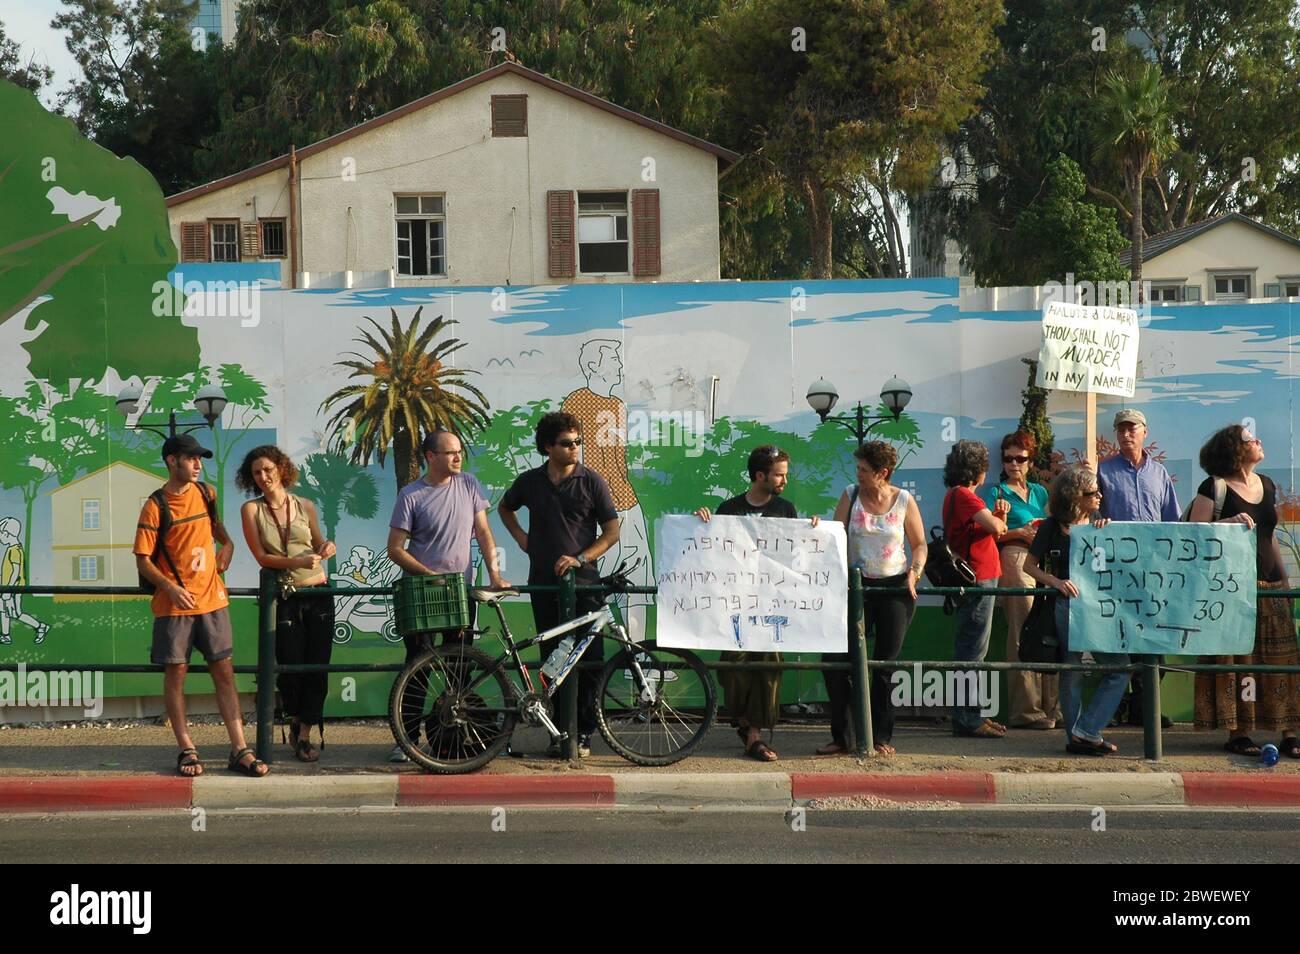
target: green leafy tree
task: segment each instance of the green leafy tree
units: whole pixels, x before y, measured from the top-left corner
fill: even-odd
[[[317,505],[327,539],[335,540],[341,514],[365,520],[374,518],[378,511],[378,489],[373,476],[337,455],[329,453],[314,453],[306,457],[300,467],[300,481],[296,492]]]
[[[812,278],[832,278],[834,195],[852,202],[854,186],[866,179],[887,200],[892,192],[922,187],[938,164],[942,141],[974,110],[981,90],[977,80],[993,45],[992,28],[999,16],[999,5],[989,0],[959,3],[868,0],[769,0],[738,4],[716,19],[708,52],[711,75],[722,91],[735,142],[742,142],[759,174],[774,185],[799,196],[808,219]],[[801,50],[792,26],[804,31],[806,50]]]
[[[108,367],[124,378],[184,372],[199,362],[196,329],[184,326],[179,315],[155,315],[153,284],[164,280],[177,260],[164,204],[156,182],[134,162],[122,160],[80,137],[71,122],[48,113],[30,92],[0,80],[0,114],[5,117],[6,134],[0,144],[0,200],[6,212],[0,219],[0,325],[27,313],[23,347],[29,355],[29,374],[63,390],[73,378],[85,385],[103,378]]]
[[[198,6],[195,0],[63,0],[63,8],[51,25],[64,32],[67,45],[82,70],[82,76],[61,93],[60,101],[88,137],[118,155],[132,157],[150,171],[168,194],[195,183],[203,138],[217,134],[219,119],[218,105],[229,71],[229,55],[215,35],[192,34],[191,25]]]
[[[553,401],[542,399],[494,412],[487,425],[469,448],[471,456],[469,467],[488,492],[493,507],[519,474],[538,465],[541,459],[537,452],[534,439],[536,427],[542,416],[555,408]]]
[[[214,428],[211,436],[214,455],[213,461],[216,475],[214,482],[218,488],[218,514],[225,523],[225,495],[222,489],[231,454],[250,429],[259,424],[270,410],[265,386],[236,364],[227,363],[218,367],[214,380],[225,392],[228,402],[220,426]],[[210,369],[204,368],[199,374],[211,381],[214,377]]]
[[[1047,484],[1053,475],[1053,457],[1054,435],[1047,409],[1049,390],[1036,385],[1038,363],[1036,359],[1022,358],[1022,362],[1028,366],[1028,381],[1022,393],[1023,410],[1018,426],[1033,436],[1036,446],[1034,458],[1031,464],[1031,471],[1035,480]]]
[[[18,489],[24,502],[23,539],[24,552],[30,553],[31,520],[35,503],[53,472],[48,463],[49,458],[57,455],[53,429],[49,423],[38,420],[26,398],[0,397],[0,486],[7,490]]]
[[[1098,152],[1113,156],[1122,168],[1123,180],[1128,201],[1117,205],[1130,224],[1131,248],[1131,282],[1141,283],[1144,228],[1143,201],[1144,181],[1158,171],[1161,160],[1174,150],[1173,115],[1171,105],[1160,69],[1156,64],[1149,63],[1131,74],[1110,73],[1104,82],[1099,101],[1105,120],[1106,137],[1098,147]]]
[[[391,309],[391,330],[386,330],[367,316],[379,339],[363,327],[357,342],[371,349],[369,355],[351,352],[357,360],[339,361],[337,366],[351,370],[351,379],[369,379],[337,390],[322,401],[321,410],[334,412],[329,421],[331,449],[340,454],[350,446],[350,461],[366,466],[374,456],[382,467],[391,445],[398,490],[419,478],[421,462],[417,451],[423,435],[437,429],[450,430],[468,444],[489,422],[488,401],[481,391],[467,380],[475,371],[453,367],[444,363],[466,344],[458,338],[438,338],[456,322],[439,316],[420,331],[422,307],[417,309],[409,325],[403,330],[395,309]]]
[[[1114,282],[1127,280],[1128,274],[1118,257],[1128,244],[1119,231],[1113,211],[1086,201],[1087,185],[1079,166],[1067,156],[1061,155],[1048,165],[1042,190],[1016,222],[1017,246],[1026,262],[1022,266],[1035,284],[1053,280],[1064,282],[1068,274],[1073,274],[1075,281]]]

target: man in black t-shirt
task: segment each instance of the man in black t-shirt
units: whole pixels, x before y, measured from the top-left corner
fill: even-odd
[[[597,560],[619,539],[619,518],[606,480],[578,462],[582,441],[580,424],[574,416],[559,411],[545,415],[536,427],[536,447],[547,459],[547,463],[519,475],[502,499],[497,510],[504,526],[530,560],[528,584],[556,584],[567,571],[573,569],[578,585],[598,583]],[[581,669],[578,678],[579,704],[579,756],[590,755],[590,737],[596,726],[595,674]],[[533,593],[530,601],[538,634],[560,624],[559,593]],[[603,600],[597,595],[579,594],[576,608],[579,615],[599,609]],[[601,660],[603,652],[602,640],[595,639],[584,655],[584,661]],[[540,643],[541,659],[545,660],[560,639],[552,638]],[[529,510],[529,530],[524,532],[515,514],[521,507]],[[552,755],[559,755],[558,747],[553,746]]]
[[[773,729],[779,716],[781,672],[776,670],[750,671],[730,670],[719,678],[724,691],[725,704],[733,716],[748,756],[758,761],[768,762],[777,760],[778,754],[762,740],[762,729]],[[759,516],[791,519],[798,518],[795,506],[780,497],[788,484],[789,454],[773,445],[762,445],[750,453],[747,465],[751,483],[747,492],[724,501],[716,510],[717,516]],[[726,659],[737,661],[780,661],[780,653],[740,652],[724,654]],[[706,522],[712,517],[708,507],[701,507],[694,514]],[[816,525],[819,518],[813,515],[811,524]]]

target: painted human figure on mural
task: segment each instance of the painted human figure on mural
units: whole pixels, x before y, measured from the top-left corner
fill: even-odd
[[[608,485],[620,518],[620,541],[600,559],[600,573],[605,576],[625,560],[630,565],[640,558],[641,564],[630,577],[633,586],[653,585],[654,576],[645,518],[639,499],[629,479],[627,461],[627,409],[623,400],[613,393],[624,382],[620,342],[613,339],[589,339],[580,348],[578,363],[587,384],[564,398],[561,410],[577,418],[587,439],[582,448],[582,464],[603,478]],[[646,612],[652,597],[642,594],[624,594],[618,598],[631,637],[638,640],[646,635]]]
[[[14,517],[5,517],[0,523],[0,586],[26,586],[26,570],[25,553],[20,540],[22,529],[21,521]],[[0,644],[11,644],[11,626],[14,621],[20,622],[32,628],[35,633],[34,643],[39,644],[43,642],[51,626],[22,611],[21,594],[0,594]]]

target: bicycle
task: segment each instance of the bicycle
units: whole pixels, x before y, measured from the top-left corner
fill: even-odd
[[[659,647],[652,641],[633,643],[616,616],[617,606],[608,600],[600,608],[517,643],[510,630],[500,602],[507,597],[520,595],[518,590],[472,589],[471,598],[494,608],[500,621],[503,652],[495,658],[470,645],[470,637],[426,651],[398,675],[389,698],[390,723],[396,742],[410,759],[433,773],[450,774],[471,772],[487,764],[506,747],[517,724],[545,728],[554,743],[562,746],[569,738],[555,723],[553,697],[596,638],[612,640],[621,648],[604,664],[596,685],[598,731],[613,751],[635,764],[664,767],[688,756],[702,740],[716,715],[716,695],[710,674],[699,658],[689,651]],[[576,634],[570,646],[563,640],[540,667],[537,685],[520,652],[548,639]],[[615,592],[627,589],[626,563],[599,581]],[[420,725],[424,727],[427,745],[418,745]],[[513,669],[518,681],[506,676]]]

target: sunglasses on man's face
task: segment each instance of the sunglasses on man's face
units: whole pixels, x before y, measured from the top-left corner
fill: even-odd
[[[1019,456],[1012,456],[1008,455],[1003,457],[1003,463],[1006,464],[1014,463],[1023,464],[1027,463],[1030,459],[1029,455]]]
[[[567,449],[583,445],[583,440],[579,438],[577,439],[565,439],[556,441],[557,446]]]

